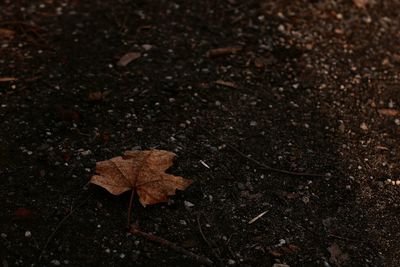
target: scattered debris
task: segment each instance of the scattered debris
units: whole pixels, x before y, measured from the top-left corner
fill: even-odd
[[[202,264],[209,266],[212,266],[214,263],[208,258],[204,256],[198,255],[183,248],[167,240],[157,236],[141,231],[134,226],[131,226],[130,231],[133,235],[139,236],[144,238],[152,242],[158,243],[159,244],[165,247],[167,247],[192,259],[197,261]]]
[[[210,169],[210,166],[206,164],[203,160],[199,160],[200,163],[205,167],[209,169]]]
[[[301,249],[297,246],[292,244],[289,244],[285,242],[285,243],[279,245],[270,251],[270,254],[275,257],[279,257],[284,255],[289,254],[297,253]]]
[[[253,223],[265,215],[268,211],[265,211],[261,213],[249,221],[248,224],[252,224]]]
[[[30,210],[25,208],[18,208],[14,213],[14,217],[21,219],[26,219],[31,217],[35,214]]]
[[[229,54],[233,54],[238,52],[242,50],[242,47],[240,46],[235,46],[233,47],[225,47],[221,48],[211,49],[205,54],[205,56],[211,58],[211,57],[215,57]]]
[[[119,61],[117,63],[118,66],[124,67],[126,66],[133,61],[141,57],[141,54],[138,52],[130,52],[125,54],[119,59]]]
[[[25,237],[28,238],[32,237],[32,233],[30,231],[26,231],[25,233]]]
[[[13,30],[11,30],[4,28],[0,28],[0,37],[5,38],[10,38],[14,37],[15,33]]]
[[[145,51],[148,51],[152,49],[154,47],[152,45],[148,44],[143,44],[142,47]]]
[[[339,246],[335,243],[333,243],[329,248],[328,246],[328,250],[331,256],[329,261],[333,264],[340,266],[344,265],[349,259],[349,258],[348,254],[343,253]]]
[[[0,82],[9,82],[19,80],[17,78],[13,77],[0,77]]]
[[[190,202],[185,200],[184,203],[185,206],[189,208],[192,207],[196,206],[194,204]]]
[[[396,185],[400,186],[400,180],[398,180],[386,179],[386,184],[392,185]]]
[[[266,63],[265,65],[265,59],[258,57],[254,59],[254,64],[256,68],[260,68],[260,69],[265,67]]]
[[[365,9],[367,5],[371,4],[372,1],[370,0],[353,0],[353,2],[357,8],[360,8]]]
[[[360,128],[365,131],[368,131],[368,125],[364,122],[360,124]]]
[[[97,91],[93,91],[88,94],[88,100],[92,102],[99,102],[104,100],[108,93],[106,92]]]
[[[397,116],[399,113],[399,111],[394,109],[378,109],[378,113],[381,115],[390,116]]]
[[[236,89],[240,88],[235,84],[235,83],[227,81],[220,80],[216,80],[218,81],[215,81],[215,84],[222,86],[228,87]]]
[[[59,120],[60,119],[62,121],[71,121],[75,122],[80,121],[80,119],[81,117],[79,112],[73,109],[63,105],[57,105],[55,108],[55,113]]]

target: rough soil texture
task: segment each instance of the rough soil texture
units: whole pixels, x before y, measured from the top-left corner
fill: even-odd
[[[130,193],[117,197],[94,185],[87,184],[95,169],[95,162],[120,155],[126,150],[157,148],[173,151],[179,156],[170,172],[196,181],[186,191],[180,192],[169,203],[142,208],[136,199],[133,216],[142,230],[167,239],[197,254],[207,256],[218,266],[272,266],[275,262],[295,266],[400,266],[400,234],[399,229],[400,177],[400,117],[395,113],[399,108],[400,26],[400,3],[394,0],[372,1],[365,7],[357,7],[351,0],[321,1],[238,1],[232,0],[210,1],[106,1],[4,0],[0,5],[0,78],[15,77],[18,81],[0,81],[0,253],[2,266],[199,266],[197,262],[167,248],[128,233],[125,226]],[[232,144],[250,158],[279,169],[290,171],[320,173],[326,177],[296,176],[267,170],[228,146]],[[207,50],[223,47],[242,47],[236,53],[207,57]],[[142,56],[124,67],[115,64],[127,52],[140,52]],[[247,222],[265,210],[265,215],[251,224]],[[218,80],[235,83],[229,87],[218,84]]]

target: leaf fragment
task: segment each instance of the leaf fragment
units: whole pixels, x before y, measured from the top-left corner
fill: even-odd
[[[135,190],[139,196],[139,200],[143,206],[154,204],[161,202],[168,202],[168,196],[175,195],[175,189],[184,190],[193,182],[178,176],[171,175],[164,172],[171,166],[176,155],[170,151],[152,149],[144,151],[126,151],[123,157],[115,157],[109,160],[97,162],[96,167],[96,174],[91,178],[90,182],[100,186],[108,190],[111,194],[118,195],[130,190]]]
[[[378,113],[381,115],[390,116],[397,116],[399,113],[399,111],[394,109],[378,109]]]
[[[348,254],[342,252],[342,251],[338,245],[339,244],[333,243],[329,248],[328,246],[328,250],[331,256],[330,257],[330,262],[338,266],[341,266],[345,264],[349,259],[349,258]]]
[[[240,46],[235,46],[231,47],[226,47],[211,49],[206,52],[205,56],[210,58],[211,57],[215,57],[224,55],[233,54],[238,52],[242,50],[242,47]]]
[[[138,52],[130,52],[125,54],[119,59],[119,61],[117,63],[118,66],[124,67],[131,63],[131,62],[136,60],[137,59],[141,57],[141,54]]]
[[[15,33],[13,30],[11,30],[4,28],[0,28],[0,37],[6,38],[10,38],[14,37]]]
[[[371,0],[353,0],[354,5],[358,8],[365,9],[367,5],[371,4]]]
[[[13,77],[0,77],[0,82],[7,82],[19,80],[17,78]]]
[[[232,82],[228,81],[221,80],[217,80],[216,82],[215,80],[215,84],[222,86],[228,87],[231,88],[237,89],[239,88],[238,85]]]

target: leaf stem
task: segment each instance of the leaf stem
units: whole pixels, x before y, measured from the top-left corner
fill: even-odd
[[[129,203],[128,212],[127,225],[128,229],[129,229],[131,221],[131,214],[133,206],[133,199],[135,194],[135,190],[133,189],[132,189]]]

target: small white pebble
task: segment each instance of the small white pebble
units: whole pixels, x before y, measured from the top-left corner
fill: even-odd
[[[304,196],[302,199],[302,201],[305,203],[303,204],[308,204],[310,200],[308,196]]]
[[[118,256],[122,259],[125,258],[125,254],[123,253],[122,253]]]
[[[105,252],[109,254],[111,251],[108,247],[106,250],[105,248]]]
[[[185,220],[180,220],[180,222],[179,220],[180,224],[186,226],[187,224]]]
[[[233,259],[229,259],[228,261],[228,265],[233,265],[237,263],[233,260]]]
[[[141,127],[137,128],[137,132],[143,132],[143,128],[139,128]]]
[[[83,156],[88,156],[92,154],[91,150],[84,150],[86,151],[82,151],[81,154]]]
[[[250,124],[250,126],[254,126],[252,127],[257,126],[257,122],[255,121],[251,121]]]
[[[25,233],[25,237],[30,238],[32,235],[30,231],[26,231]]]
[[[368,129],[368,125],[364,122],[360,124],[360,128],[365,131],[369,130]]]
[[[152,45],[148,44],[143,44],[142,47],[145,51],[148,51],[152,49]]]
[[[58,260],[53,260],[52,259],[51,264],[58,266],[61,265],[60,261]]]
[[[184,205],[187,207],[191,207],[196,206],[194,204],[188,201],[184,201]]]

